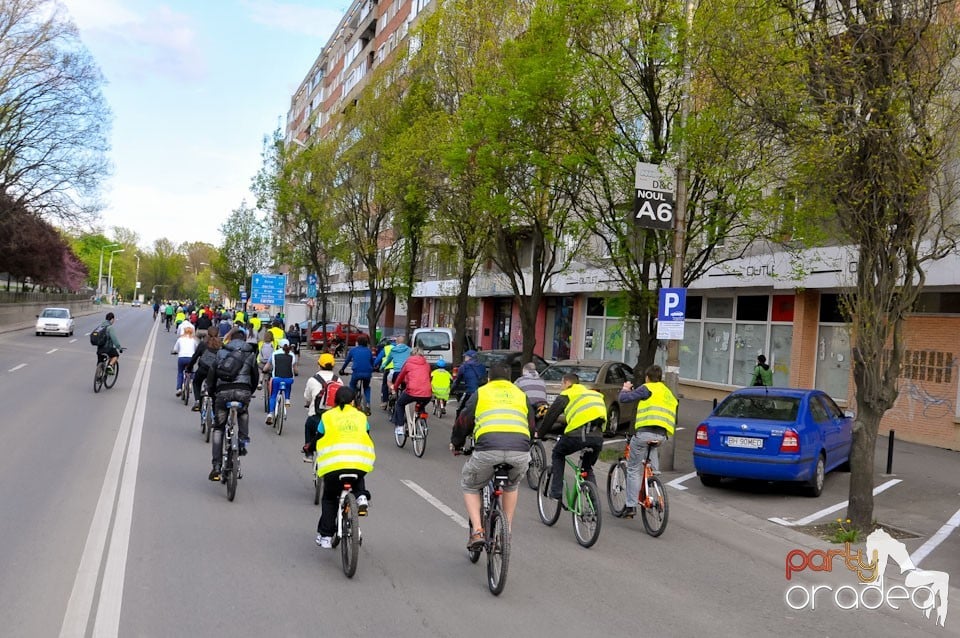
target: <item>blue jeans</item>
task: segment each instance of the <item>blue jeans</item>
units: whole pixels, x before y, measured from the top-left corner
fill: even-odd
[[[356,392],[359,384],[362,380],[364,383],[364,395],[367,407],[370,405],[371,397],[371,377],[359,377],[352,374],[349,386],[352,389]]]
[[[287,378],[273,377],[271,384],[271,392],[269,406],[269,410],[272,415],[275,408],[277,397],[280,392],[281,387],[281,383],[285,383],[285,400],[289,401],[294,380],[293,378]]]
[[[630,455],[627,461],[626,484],[626,507],[636,507],[638,503],[638,498],[642,476],[642,463],[646,456],[647,441],[658,441],[662,443],[668,439],[662,434],[654,432],[638,430],[630,440]],[[652,447],[650,454],[650,460],[652,468],[655,472],[659,472],[659,447]]]
[[[184,374],[184,370],[191,361],[192,357],[178,357],[177,378],[177,389],[181,389],[183,385]]]

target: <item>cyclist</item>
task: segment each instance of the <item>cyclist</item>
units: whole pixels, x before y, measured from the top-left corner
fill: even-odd
[[[155,322],[157,318],[160,311],[160,307],[161,307],[158,300],[154,298],[153,309],[153,319]]]
[[[172,354],[178,354],[176,385],[176,396],[180,396],[183,389],[184,370],[189,366],[196,351],[197,342],[194,336],[194,330],[191,324],[186,322],[180,327],[181,333],[174,345]]]
[[[625,517],[630,518],[635,517],[641,478],[641,466],[646,454],[647,443],[651,441],[663,442],[673,435],[675,430],[678,401],[668,386],[662,382],[663,372],[661,366],[653,365],[645,370],[645,383],[635,390],[630,380],[625,382],[618,398],[621,404],[639,401],[635,422],[635,431],[630,440],[630,455],[627,463]],[[650,462],[655,474],[659,474],[659,455],[657,446],[650,449]]]
[[[188,318],[187,318],[182,321],[178,322],[177,331],[178,336],[182,336],[186,328],[189,327],[195,334],[196,330],[195,324]]]
[[[275,344],[279,344],[281,340],[286,338],[285,332],[281,326],[281,323],[279,319],[274,319],[271,326],[268,330],[273,334]]]
[[[113,312],[108,312],[105,316],[105,320],[100,326],[107,331],[107,339],[105,345],[97,347],[98,361],[100,354],[105,354],[109,357],[107,369],[107,374],[114,374],[114,366],[119,358],[119,353],[122,348],[118,339],[113,325],[115,321],[115,316]]]
[[[359,477],[351,482],[351,491],[356,495],[359,515],[366,516],[371,495],[365,485],[365,475],[373,470],[375,459],[375,446],[369,435],[369,423],[366,415],[352,405],[356,394],[348,387],[341,387],[335,395],[336,407],[324,412],[317,426],[316,441],[313,445],[317,455],[317,475],[323,478],[323,494],[321,500],[321,514],[318,524],[316,542],[321,548],[332,548],[332,538],[336,530],[336,520],[341,474],[355,474]]]
[[[266,418],[266,425],[273,425],[273,414],[281,389],[281,385],[285,384],[284,399],[286,407],[290,405],[290,398],[295,376],[298,376],[297,356],[291,352],[291,347],[287,339],[282,339],[279,345],[280,349],[274,352],[267,366],[272,374],[269,408],[269,413]],[[255,350],[255,344],[249,344]]]
[[[172,324],[175,311],[175,308],[173,304],[167,301],[164,312],[164,317],[166,330],[169,332]]]
[[[388,342],[378,353],[373,365],[374,370],[382,370],[381,397],[381,409],[386,410],[388,403],[388,376],[394,370],[394,365],[392,359],[388,365],[383,365],[383,362],[389,357],[394,344]]]
[[[316,401],[318,396],[322,396],[327,385],[338,378],[333,369],[335,365],[335,359],[331,353],[322,353],[317,360],[320,370],[308,379],[305,385],[304,394],[305,406],[309,412],[305,424],[304,462],[310,462],[314,459],[307,448],[314,442],[318,424],[321,416],[317,411]],[[325,408],[321,406],[321,411]]]
[[[339,373],[342,377],[348,365],[352,364],[351,378],[349,386],[355,393],[359,391],[360,382],[364,381],[364,397],[366,402],[368,416],[371,397],[370,381],[372,377],[374,357],[369,346],[369,338],[365,335],[360,335],[357,340],[357,345],[349,350]]]
[[[603,444],[602,434],[607,418],[606,406],[603,395],[598,391],[589,389],[581,384],[578,376],[572,372],[562,375],[561,386],[562,390],[547,412],[537,430],[536,435],[541,436],[549,432],[562,413],[565,419],[565,427],[552,452],[552,478],[550,486],[550,499],[562,499],[564,462],[566,456],[582,449],[589,449],[583,459],[581,468],[589,481],[596,483],[593,467],[599,457]]]
[[[402,434],[406,420],[405,411],[405,405],[416,402],[429,402],[432,398],[431,374],[430,365],[426,360],[420,347],[415,347],[406,359],[391,385],[391,391],[397,391],[398,386],[405,383],[406,387],[403,392],[399,394],[392,417],[392,421],[398,434]]]
[[[213,332],[209,332],[204,340],[200,342],[189,363],[187,370],[192,372],[196,369],[193,379],[193,386],[195,401],[192,411],[199,412],[201,408],[201,391],[203,382],[216,360],[217,353],[222,346],[222,340]]]
[[[547,403],[547,395],[544,381],[541,379],[534,363],[530,362],[523,365],[521,376],[515,382],[516,386],[523,390],[531,404],[535,406]]]
[[[259,336],[260,331],[262,326],[262,320],[258,317],[258,313],[254,312],[249,319],[249,321],[253,326],[254,333]]]
[[[455,387],[462,390],[463,394],[458,400],[457,416],[459,416],[470,398],[484,382],[487,375],[487,371],[484,365],[477,360],[477,352],[471,349],[464,353],[464,361],[458,370],[457,377],[455,381]]]
[[[201,311],[198,316],[196,326],[197,335],[198,339],[202,340],[206,338],[208,331],[211,331],[212,325],[212,320],[208,312]]]
[[[182,306],[177,306],[175,315],[174,316],[174,323],[175,327],[179,329],[180,324],[185,321],[187,317]]]
[[[434,401],[442,401],[441,406],[441,417],[445,412],[445,406],[450,396],[450,391],[452,384],[452,375],[446,368],[446,361],[441,357],[436,363],[436,369],[431,372],[431,384]]]
[[[238,413],[240,447],[239,454],[244,456],[247,451],[246,445],[250,442],[248,411],[249,402],[259,380],[259,374],[256,362],[256,349],[245,342],[243,331],[239,329],[229,332],[230,340],[218,351],[216,362],[208,371],[207,380],[208,392],[215,397],[215,414],[216,418],[212,438],[212,460],[213,468],[208,477],[212,481],[218,481],[220,477],[222,440],[229,412],[226,404],[230,401],[237,401],[243,404]]]
[[[395,376],[399,373],[405,362],[410,355],[411,351],[410,347],[406,343],[406,338],[403,334],[396,338],[396,344],[391,348],[389,353],[383,360],[381,366],[388,389],[392,391],[391,385]],[[383,408],[387,408],[385,396]]]
[[[461,486],[470,521],[468,549],[475,550],[483,546],[484,538],[481,517],[481,490],[493,478],[495,465],[505,463],[510,465],[508,485],[502,497],[503,510],[507,520],[508,532],[511,527],[518,496],[518,483],[526,473],[529,462],[530,434],[533,424],[533,414],[522,391],[510,382],[510,369],[502,364],[494,364],[490,370],[491,380],[472,395],[455,423],[451,435],[450,449],[456,454],[460,453],[468,435],[474,436],[474,451],[462,469]]]

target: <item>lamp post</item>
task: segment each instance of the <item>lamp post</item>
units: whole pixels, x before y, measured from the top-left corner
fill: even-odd
[[[98,298],[102,296],[102,275],[103,253],[105,249],[120,245],[121,244],[111,243],[101,247],[98,273],[98,277],[97,294]]]
[[[139,252],[136,256],[137,263],[136,264],[135,287],[133,298],[138,300],[138,293],[140,286],[139,273],[140,261],[140,257]]]
[[[110,257],[108,271],[108,291],[112,297],[113,291],[112,266],[114,254],[125,251],[125,249],[118,249],[110,252]]]

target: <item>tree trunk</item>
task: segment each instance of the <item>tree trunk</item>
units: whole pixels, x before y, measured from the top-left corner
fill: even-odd
[[[849,501],[847,515],[853,527],[860,530],[870,530],[873,524],[873,513],[874,463],[876,442],[879,423],[883,413],[874,411],[866,401],[857,399],[858,415],[853,427],[853,437],[850,460],[851,472],[850,478]]]
[[[459,278],[459,289],[457,295],[457,302],[454,321],[455,338],[454,349],[454,362],[462,361],[462,355],[466,348],[466,323],[469,301],[469,285],[472,278],[471,265],[464,263],[461,270]]]

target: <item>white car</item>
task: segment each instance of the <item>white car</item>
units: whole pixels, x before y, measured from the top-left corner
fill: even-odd
[[[62,334],[69,337],[73,335],[74,331],[74,320],[69,309],[52,307],[44,309],[41,314],[37,315],[37,321],[35,329],[37,336],[48,334]]]

